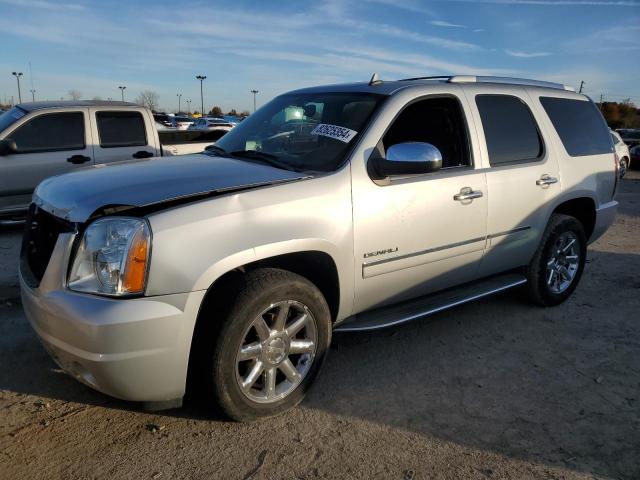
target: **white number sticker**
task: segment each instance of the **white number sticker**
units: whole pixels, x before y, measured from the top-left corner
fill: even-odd
[[[359,132],[343,127],[334,125],[326,124],[320,124],[314,128],[311,133],[313,135],[319,135],[327,137],[347,143]]]

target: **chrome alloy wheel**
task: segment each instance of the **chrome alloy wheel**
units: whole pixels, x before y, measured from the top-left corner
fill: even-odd
[[[271,403],[281,400],[295,390],[309,371],[315,357],[317,345],[317,329],[316,322],[310,310],[302,303],[290,299],[272,304],[255,318],[244,334],[236,356],[236,379],[243,394],[251,400],[258,403]]]
[[[547,284],[552,293],[559,294],[565,291],[572,283],[578,271],[580,259],[580,251],[576,234],[571,231],[566,231],[560,235],[552,247],[549,261],[547,262],[546,275]]]

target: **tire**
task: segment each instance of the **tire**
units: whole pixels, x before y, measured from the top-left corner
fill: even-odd
[[[622,179],[625,175],[627,172],[629,168],[629,160],[625,157],[620,160],[619,167],[619,178]]]
[[[284,270],[267,268],[251,271],[240,279],[238,294],[230,300],[230,307],[212,337],[198,340],[206,353],[199,358],[207,363],[200,371],[204,372],[207,396],[229,417],[238,421],[249,422],[283,413],[300,403],[319,372],[329,350],[332,327],[330,311],[325,299],[317,287],[305,278]],[[204,310],[203,315],[213,317],[214,312]],[[200,321],[216,321],[216,318],[205,318]],[[300,330],[292,333],[301,324]]]
[[[576,218],[562,214],[553,214],[550,219],[544,232],[539,246],[527,269],[528,289],[530,297],[534,302],[544,306],[555,306],[565,301],[574,291],[581,277],[584,268],[586,257],[586,237],[583,226]],[[573,264],[574,259],[567,258],[578,254],[577,263]],[[567,250],[559,255],[558,250]],[[573,243],[568,247],[566,246],[572,239]],[[571,281],[566,281],[569,276]]]

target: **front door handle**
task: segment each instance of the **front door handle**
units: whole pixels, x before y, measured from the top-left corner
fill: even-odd
[[[536,181],[536,185],[544,187],[558,182],[558,179],[554,177],[549,176],[548,174],[544,174]]]
[[[82,155],[74,155],[68,158],[67,157],[67,162],[74,164],[82,164],[87,162],[91,160],[91,157],[86,156]]]
[[[133,154],[132,157],[137,159],[148,158],[152,157],[153,155],[153,153],[146,151],[142,151],[142,150]]]
[[[453,198],[456,201],[466,201],[471,200],[482,197],[483,195],[482,191],[473,191],[471,187],[465,187],[460,190],[460,193],[454,195]]]

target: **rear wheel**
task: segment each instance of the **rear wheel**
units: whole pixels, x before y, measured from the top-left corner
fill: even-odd
[[[575,289],[583,272],[586,258],[586,236],[582,224],[573,217],[561,214],[553,214],[546,228],[539,247],[527,269],[528,287],[531,298],[537,303],[546,306],[558,305],[567,299]]]
[[[328,351],[331,337],[331,319],[329,309],[321,292],[307,279],[287,271],[275,269],[260,269],[249,273],[243,278],[239,293],[235,299],[215,338],[208,339],[210,352],[206,357],[209,367],[204,369],[209,392],[215,401],[229,417],[241,421],[250,421],[284,412],[300,402],[317,375]]]

